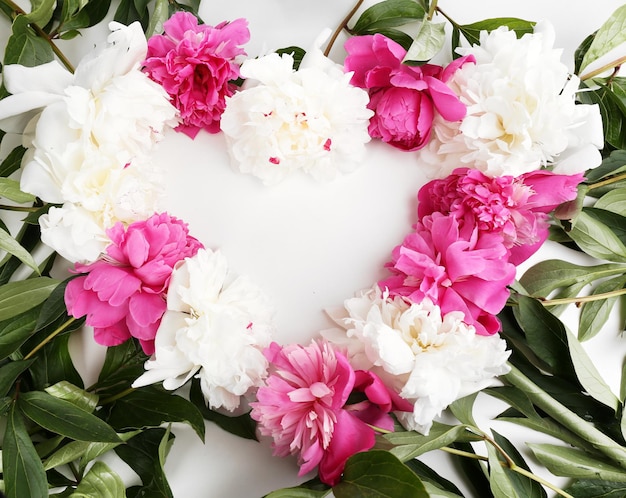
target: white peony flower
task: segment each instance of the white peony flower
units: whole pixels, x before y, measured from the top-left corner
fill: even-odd
[[[226,259],[219,253],[201,249],[194,257],[186,259],[175,268],[170,282],[167,299],[167,310],[162,320],[155,339],[155,354],[145,363],[146,372],[133,383],[133,387],[139,387],[162,381],[165,389],[177,389],[195,375],[200,379],[203,395],[212,408],[224,408],[231,411],[239,406],[241,396],[261,384],[265,377],[268,364],[261,351],[271,343],[272,313],[266,298],[260,289],[243,277],[229,280]]]
[[[342,67],[323,56],[319,47],[326,37],[325,33],[316,42],[315,46],[304,58],[298,71],[293,71],[293,56],[273,54],[245,61],[241,68],[241,77],[248,78],[245,89],[228,98],[226,109],[222,116],[221,127],[225,134],[233,164],[240,172],[257,176],[267,185],[278,183],[295,170],[301,170],[320,180],[331,180],[341,173],[354,171],[365,154],[364,144],[370,140],[367,128],[372,112],[366,107],[370,98],[365,91],[350,85],[351,74],[344,74]]]
[[[427,434],[435,417],[454,401],[489,386],[495,377],[508,372],[506,344],[499,336],[479,336],[473,327],[464,323],[462,313],[453,312],[442,315],[439,307],[428,300],[410,304],[399,297],[391,298],[376,286],[357,297],[346,300],[344,313],[333,317],[342,328],[323,331],[322,336],[344,348],[354,368],[372,370],[390,387],[396,390],[404,398],[414,404],[414,412],[398,414],[400,420],[407,429]]]
[[[444,177],[460,165],[478,169],[490,176],[510,175],[515,176],[549,165],[554,165],[554,171],[561,174],[574,174],[599,165],[602,158],[598,150],[603,146],[602,122],[597,105],[575,105],[575,96],[579,83],[578,76],[569,74],[566,66],[560,61],[561,51],[554,48],[554,30],[548,22],[537,23],[533,34],[527,34],[518,40],[514,32],[502,27],[489,33],[481,32],[480,45],[458,51],[476,56],[476,64],[466,64],[456,72],[448,84],[467,106],[467,115],[462,121],[451,123],[435,118],[432,141],[420,153],[420,159],[432,166],[438,177]]]
[[[24,168],[20,188],[49,202],[61,203],[72,200],[64,196],[65,183],[72,174],[85,169],[91,164],[109,163],[113,167],[122,169],[136,158],[146,156],[156,141],[161,139],[165,127],[177,125],[176,110],[170,103],[167,93],[140,71],[140,63],[146,56],[147,44],[138,22],[127,27],[117,23],[110,23],[111,33],[107,47],[88,56],[79,63],[73,76],[54,63],[28,68],[8,66],[5,80],[12,95],[0,101],[0,118],[27,111],[41,111],[33,117],[25,131],[24,144],[29,150],[23,161]],[[58,88],[46,82],[49,77],[60,81]],[[23,101],[33,101],[32,109],[24,109]],[[40,90],[33,81],[42,81]]]
[[[42,241],[70,262],[88,263],[95,261],[111,242],[105,231],[119,222],[127,225],[147,218],[159,211],[164,192],[161,172],[144,161],[137,161],[127,167],[119,169],[107,164],[91,165],[68,176],[62,192],[67,201],[60,207],[52,207],[47,213],[39,218]]]

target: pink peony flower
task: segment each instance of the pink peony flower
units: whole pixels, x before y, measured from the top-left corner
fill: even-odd
[[[77,318],[87,315],[86,323],[94,328],[95,341],[106,346],[115,346],[132,337],[139,339],[145,353],[151,355],[154,351],[154,339],[162,316],[166,309],[165,296],[174,265],[179,261],[192,256],[203,246],[200,242],[188,235],[187,224],[165,213],[154,215],[146,220],[133,223],[126,228],[119,222],[106,232],[112,242],[107,249],[107,254],[97,261],[87,265],[75,264],[76,272],[87,273],[70,281],[66,287],[65,298],[68,313]]]
[[[407,236],[402,244],[394,249],[392,262],[387,265],[394,274],[378,283],[382,289],[388,288],[391,296],[398,295],[406,297],[413,302],[421,302],[425,297],[440,307],[442,314],[454,311],[462,311],[466,323],[474,326],[479,335],[490,335],[499,331],[501,325],[495,316],[503,308],[509,295],[507,287],[515,279],[515,266],[508,261],[508,251],[500,234],[480,231],[474,224],[460,222],[456,217],[435,212],[424,218],[415,226],[415,231]]]
[[[459,121],[466,115],[466,107],[446,84],[456,70],[465,63],[474,61],[473,56],[459,58],[445,68],[435,65],[409,66],[401,63],[406,54],[404,48],[392,40],[380,34],[351,37],[344,45],[348,54],[344,62],[345,70],[354,72],[351,83],[368,91],[371,98],[368,107],[376,113],[370,121],[369,130],[370,135],[403,150],[410,151],[420,149],[428,143],[435,113],[440,114],[446,121]]]
[[[354,454],[372,448],[375,441],[375,432],[371,425],[393,431],[393,421],[387,413],[391,410],[412,411],[412,406],[387,389],[376,375],[370,372],[354,371],[343,354],[336,352],[328,342],[314,341],[308,346],[293,345],[282,347],[273,342],[264,352],[271,365],[266,385],[260,388],[257,393],[258,401],[252,403],[251,417],[259,422],[260,434],[273,437],[274,454],[280,456],[297,454],[301,465],[299,475],[303,475],[319,466],[318,470],[321,481],[334,486],[339,480],[347,459]],[[365,393],[366,400],[354,405],[345,406],[349,396],[353,390]]]
[[[478,170],[466,168],[457,168],[447,178],[434,180],[423,186],[418,193],[418,214],[419,218],[438,212],[446,215],[451,214],[458,219],[475,226],[481,231],[501,234],[504,240],[504,244],[510,251],[509,261],[516,265],[524,261],[534,253],[548,237],[548,213],[561,203],[576,198],[578,185],[583,179],[582,174],[574,175],[558,175],[548,171],[537,171],[524,174],[518,177],[509,176],[489,177]]]
[[[218,133],[221,116],[225,108],[225,98],[232,95],[236,87],[231,81],[239,78],[239,67],[234,61],[235,57],[246,54],[239,45],[246,43],[250,37],[246,20],[238,19],[232,22],[224,22],[216,26],[198,25],[196,17],[187,12],[177,12],[163,24],[165,34],[152,36],[148,41],[148,51],[144,66],[144,70],[153,80],[162,85],[170,96],[175,107],[179,110],[182,122],[176,129],[194,138],[201,128],[211,133]]]

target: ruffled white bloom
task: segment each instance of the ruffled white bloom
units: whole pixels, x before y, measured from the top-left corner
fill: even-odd
[[[147,218],[156,212],[161,211],[161,202],[164,195],[162,176],[161,172],[153,166],[143,161],[137,161],[124,169],[120,169],[104,164],[79,170],[68,176],[63,193],[67,201],[60,207],[53,207],[39,218],[42,241],[70,262],[86,263],[95,261],[111,242],[105,231],[118,222],[127,225]]]
[[[389,386],[414,405],[413,413],[398,414],[405,428],[427,434],[435,417],[452,402],[465,396],[483,389],[491,384],[495,377],[508,372],[506,344],[499,336],[477,336],[474,327],[463,323],[463,313],[452,312],[442,315],[439,307],[428,300],[410,304],[399,297],[391,298],[376,286],[357,297],[346,300],[344,313],[333,317],[342,328],[323,331],[322,336],[344,348],[354,368],[372,370]]]
[[[271,331],[272,311],[263,292],[244,277],[229,280],[226,259],[219,253],[201,249],[194,257],[186,259],[174,269],[170,283],[167,299],[167,308],[155,338],[155,354],[145,363],[146,372],[133,383],[134,388],[163,381],[163,386],[169,390],[177,389],[195,375],[200,379],[203,395],[212,408],[224,408],[231,411],[239,406],[241,396],[261,384],[265,377],[268,364],[261,351],[271,342]]]
[[[342,67],[323,56],[319,47],[327,35],[323,34],[316,42],[315,46],[304,58],[298,71],[293,71],[293,56],[273,54],[245,61],[241,68],[241,77],[248,78],[245,88],[228,99],[226,109],[222,116],[221,127],[225,134],[233,164],[240,172],[257,176],[267,185],[278,183],[295,170],[301,170],[320,180],[331,180],[341,173],[353,171],[360,163],[365,153],[364,144],[370,140],[367,128],[372,112],[366,107],[370,98],[365,91],[350,85],[351,74],[344,74]]]
[[[433,138],[427,147],[420,152],[420,159],[431,165],[439,177],[445,177],[455,168],[466,165],[480,170],[490,176],[511,175],[516,176],[549,165],[554,165],[554,171],[561,174],[574,174],[599,165],[602,159],[598,150],[603,146],[602,120],[597,105],[575,105],[575,94],[580,83],[577,76],[569,74],[566,66],[560,61],[561,50],[554,48],[554,29],[548,22],[536,24],[534,33],[517,39],[515,33],[503,27],[488,33],[482,31],[479,44],[459,52],[475,55],[476,64],[464,64],[447,83],[467,106],[467,115],[462,121],[451,123],[436,118],[433,128]]]

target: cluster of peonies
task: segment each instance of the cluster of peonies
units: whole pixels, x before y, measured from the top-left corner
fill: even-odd
[[[427,434],[434,420],[451,402],[485,387],[508,370],[506,344],[499,336],[498,314],[505,304],[517,269],[548,237],[549,212],[561,203],[575,198],[582,171],[571,168],[572,157],[585,168],[597,165],[599,113],[594,106],[574,105],[575,79],[562,68],[546,25],[519,40],[504,28],[481,36],[481,43],[445,68],[429,64],[415,67],[404,64],[405,50],[383,35],[353,37],[347,42],[344,68],[325,57],[319,49],[327,35],[321,35],[296,71],[293,56],[272,54],[240,62],[249,33],[244,19],[208,27],[189,14],[179,11],[164,24],[165,32],[146,41],[137,23],[128,27],[113,23],[108,47],[82,60],[73,75],[55,63],[29,68],[6,66],[4,82],[12,95],[0,101],[0,117],[22,135],[27,148],[21,178],[22,189],[56,205],[40,218],[43,241],[72,262],[78,275],[66,285],[67,311],[93,327],[96,341],[110,347],[135,338],[150,357],[134,388],[161,382],[166,389],[175,390],[195,376],[210,407],[233,411],[248,397],[261,434],[273,438],[276,455],[298,455],[302,475],[317,467],[322,481],[335,485],[349,456],[373,447],[376,429],[393,430],[392,411],[406,428]],[[169,127],[194,138],[200,131],[224,132],[234,166],[272,185],[298,169],[324,181],[357,167],[372,136],[439,166],[439,177],[420,188],[416,225],[392,254],[389,276],[345,303],[343,310],[330,314],[338,325],[307,346],[272,343],[272,309],[261,289],[243,277],[231,276],[224,256],[208,249],[190,235],[186,223],[157,208],[158,180],[144,158]],[[556,163],[561,172],[540,169]],[[241,89],[233,81],[247,78]]]

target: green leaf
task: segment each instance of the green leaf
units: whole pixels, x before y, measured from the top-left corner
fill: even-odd
[[[515,315],[526,336],[528,344],[534,353],[550,367],[555,375],[560,375],[570,380],[575,380],[574,369],[568,353],[568,345],[565,328],[562,322],[552,314],[540,303],[534,299],[520,295],[518,301],[518,307],[514,309]]]
[[[382,28],[375,31],[380,34],[381,34],[394,41],[400,45],[406,50],[408,50],[414,41],[412,37],[406,33],[400,30],[392,28]]]
[[[35,326],[39,312],[38,307],[33,309],[19,315],[18,316],[0,323],[0,359],[4,359],[16,351],[28,338],[34,334],[35,330]]]
[[[489,473],[490,487],[494,497],[497,498],[526,498],[518,494],[510,478],[511,478],[509,469],[505,469],[501,464],[501,456],[494,446],[490,444],[487,444],[489,468]]]
[[[523,498],[546,498],[547,494],[541,485],[537,482],[524,475],[513,471],[504,467],[504,472],[518,495]],[[517,449],[513,446],[509,440],[495,431],[492,431],[494,440],[506,453],[517,466],[525,470],[530,472],[530,469]],[[504,461],[503,455],[499,455],[500,460]]]
[[[588,104],[597,104],[599,108],[604,128],[604,137],[606,142],[613,147],[617,149],[626,149],[626,133],[623,132],[626,128],[626,116],[615,101],[613,92],[604,85],[600,84],[593,88],[588,87],[583,91],[578,94],[581,103]]]
[[[155,34],[162,33],[163,31],[163,24],[169,17],[169,10],[168,6],[169,4],[168,0],[155,0],[154,10],[150,18],[150,21],[147,28],[145,33],[147,38]]]
[[[536,457],[549,471],[555,475],[565,477],[595,479],[600,479],[619,482],[626,482],[626,473],[623,469],[592,457],[586,453],[577,449],[549,444],[541,444],[529,443],[528,445]]]
[[[105,463],[98,461],[93,465],[85,476],[81,480],[74,493],[71,494],[69,498],[125,498],[126,496],[124,483],[120,477],[108,467]]]
[[[579,322],[578,337],[581,342],[588,340],[595,336],[602,328],[606,323],[619,296],[609,298],[583,303]],[[626,285],[626,276],[620,276],[602,282],[595,287],[591,294],[595,295],[620,290]]]
[[[404,497],[421,498],[428,498],[428,494],[421,480],[394,456],[385,451],[375,450],[355,454],[347,461],[341,483],[333,487],[333,494],[338,498],[373,498],[377,497],[396,498]]]
[[[432,469],[418,459],[413,459],[405,462],[405,465],[413,471],[422,481],[431,498],[439,498],[437,497],[451,498],[462,497],[463,495],[459,489],[451,482],[439,475]]]
[[[520,281],[529,294],[536,297],[546,297],[553,291],[559,288],[570,286],[577,283],[582,283],[586,285],[594,280],[607,277],[618,274],[622,274],[625,270],[624,265],[611,264],[607,264],[592,266],[584,266],[578,265],[562,260],[547,260],[534,265],[525,272]]]
[[[88,27],[94,26],[102,21],[106,16],[110,8],[111,0],[99,0],[97,1],[89,1],[83,10],[89,17],[89,23]]]
[[[34,386],[38,389],[43,389],[51,385],[61,381],[65,380],[83,388],[83,381],[76,369],[73,363],[72,358],[69,352],[69,334],[58,336],[52,341],[47,344],[36,353],[37,361],[32,365],[30,369]],[[45,330],[32,338],[30,342],[36,341],[42,335],[47,335]],[[79,325],[80,322],[73,322]]]
[[[156,498],[172,498],[173,496],[163,469],[163,446],[169,447],[174,437],[168,430],[161,428],[153,428],[139,433],[125,444],[115,448],[117,455],[131,467],[141,479],[143,486],[137,496],[148,496]]]
[[[79,408],[89,413],[93,413],[97,406],[99,398],[97,395],[86,391],[74,385],[67,381],[63,380],[46,388],[45,391],[56,398],[65,400],[70,402]]]
[[[39,270],[37,264],[29,252],[12,237],[9,233],[2,229],[0,229],[0,250],[3,250],[17,258],[36,272],[39,273]]]
[[[626,494],[626,484],[624,483],[599,480],[594,480],[581,479],[577,480],[564,490],[576,498],[623,498]]]
[[[626,41],[626,5],[621,5],[599,29],[596,34],[580,65],[581,72],[591,63],[606,54]]]
[[[26,193],[21,190],[19,182],[15,180],[7,178],[0,178],[0,196],[21,204],[34,202],[36,198],[31,194]]]
[[[12,27],[12,34],[9,38],[5,50],[3,65],[16,64],[20,64],[29,67],[33,67],[54,60],[54,54],[49,44],[42,38],[36,35],[34,31],[30,28],[28,19],[23,15],[18,15],[14,21]]]
[[[602,179],[614,176],[626,170],[626,150],[613,150],[609,156],[603,159],[601,165],[588,171],[585,173],[586,183],[590,184]]]
[[[28,368],[34,362],[34,358],[29,360],[13,361],[0,367],[0,397],[8,395],[16,380],[22,372]]]
[[[364,11],[355,24],[352,31],[356,34],[360,35],[367,34],[372,34],[383,28],[388,28],[400,26],[409,22],[422,19],[426,13],[420,4],[412,0],[385,0],[375,4]]]
[[[18,147],[14,148],[0,164],[0,177],[7,177],[19,169],[21,165],[21,160],[27,149],[19,145]]]
[[[473,407],[478,393],[474,393],[454,401],[449,407],[449,408],[453,414],[460,422],[469,426],[478,427],[473,417]]]
[[[306,53],[306,51],[300,47],[294,46],[290,46],[283,48],[277,49],[275,52],[279,55],[286,54],[290,55],[293,59],[293,66],[294,72],[298,70],[303,59]]]
[[[574,56],[574,74],[579,75],[580,73],[580,67],[584,56],[588,50],[595,37],[595,32],[586,37],[580,45],[576,48]]]
[[[617,188],[619,189],[611,190],[598,199],[594,205],[595,208],[600,208],[626,217],[626,188]]]
[[[527,33],[533,33],[534,24],[536,23],[517,18],[493,18],[457,27],[470,44],[480,44],[480,32],[485,31],[490,32],[502,26],[506,26],[511,30],[515,32],[518,38]]]
[[[420,62],[427,61],[434,57],[443,47],[445,39],[445,23],[434,23],[424,18],[420,26],[412,44],[409,48],[403,60],[404,63]]]
[[[36,278],[12,282],[0,286],[0,321],[7,320],[33,308],[45,300],[59,283],[59,281],[46,277],[40,277]]]
[[[58,284],[44,303],[36,325],[36,330],[38,331],[52,324],[63,317],[63,321],[67,320],[70,318],[67,312],[64,296],[67,285],[73,277],[71,277],[66,280]]]
[[[2,450],[3,476],[7,498],[44,498],[48,496],[48,486],[46,476],[40,459],[35,450],[30,436],[27,431],[21,414],[13,403],[7,419]]]
[[[626,246],[626,217],[604,209],[599,209],[595,207],[586,207],[582,210],[596,221],[602,224],[610,229],[616,237],[620,240],[622,244]]]
[[[136,390],[116,401],[110,412],[108,419],[110,424],[120,431],[128,429],[137,429],[145,427],[156,427],[168,422],[184,422],[190,425],[201,439],[204,440],[205,427],[203,418],[200,412],[192,403],[177,395],[163,392],[154,387],[147,387]]]
[[[318,491],[305,488],[297,487],[292,487],[290,488],[285,488],[278,490],[276,490],[264,496],[264,498],[322,498],[328,495],[328,491]]]
[[[31,0],[31,4],[32,8],[31,12],[23,16],[28,20],[29,23],[33,23],[43,27],[49,22],[52,17],[56,3],[56,0]]]
[[[389,451],[402,461],[406,461],[427,452],[447,446],[460,439],[469,440],[465,438],[467,427],[463,425],[451,426],[443,424],[434,423],[428,435],[423,435],[416,432],[398,432],[385,435],[383,438],[395,446]]]
[[[75,440],[87,441],[108,442],[116,443],[121,441],[113,429],[105,422],[99,418],[77,407],[71,402],[56,398],[44,392],[38,391],[22,393],[18,401],[21,410],[34,422],[48,430]]]
[[[571,357],[577,377],[586,392],[594,398],[617,412],[620,404],[619,399],[612,393],[610,388],[606,383],[576,337],[571,332],[567,331],[567,338]]]
[[[193,379],[191,385],[189,398],[192,403],[197,407],[204,418],[214,423],[224,430],[230,433],[240,437],[253,440],[257,440],[256,431],[256,422],[252,419],[248,413],[237,416],[228,416],[209,409],[206,404],[200,387],[200,383],[198,379]]]
[[[617,262],[626,262],[626,247],[612,229],[598,221],[585,211],[579,214],[569,235],[584,252],[596,258]]]

